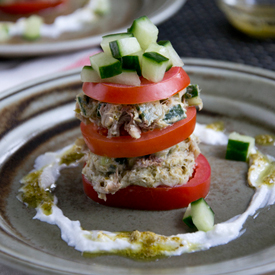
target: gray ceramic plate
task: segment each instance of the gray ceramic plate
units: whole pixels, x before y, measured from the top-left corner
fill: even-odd
[[[11,43],[5,44],[0,44],[0,56],[10,57],[42,55],[57,53],[87,48],[99,45],[102,35],[110,33],[113,33],[125,31],[127,27],[129,27],[134,19],[140,16],[146,15],[151,19],[153,23],[158,24],[166,20],[178,11],[182,5],[187,1],[185,0],[116,0],[111,0],[111,11],[108,15],[104,16],[98,21],[90,25],[81,32],[68,33],[63,35],[57,39],[41,39],[35,42],[29,42],[22,40],[15,40]]]
[[[22,205],[16,198],[20,186],[19,181],[21,177],[31,170],[35,158],[43,152],[58,149],[74,141],[80,133],[78,121],[74,117],[74,98],[77,92],[81,90],[81,84],[79,80],[79,70],[74,70],[38,80],[0,94],[0,115],[1,119],[0,130],[0,188],[1,192],[0,205],[0,255],[1,262],[29,273],[59,274],[223,274],[233,272],[240,274],[253,274],[275,271],[275,207],[261,210],[256,219],[250,218],[245,224],[246,232],[239,238],[226,245],[215,247],[206,251],[169,258],[163,258],[156,261],[138,261],[117,256],[104,256],[92,258],[85,257],[61,240],[59,228],[32,219],[36,211]],[[235,130],[245,134],[275,133],[275,73],[232,63],[185,59],[185,70],[189,73],[192,83],[199,83],[203,93],[204,109],[198,116],[198,121],[203,123],[224,120],[227,133]],[[105,207],[95,204],[83,194],[80,173],[81,167],[64,171],[58,183],[56,193],[59,199],[59,206],[70,219],[79,220],[85,229],[101,229],[113,231],[147,230],[166,235],[189,231],[182,221],[183,209],[157,212],[125,210]],[[254,191],[247,186],[245,178],[247,167],[245,163],[231,162],[224,160],[225,150],[223,146],[212,147],[201,145],[203,153],[207,156],[212,167],[212,185],[207,199],[216,214],[216,222],[222,222],[244,211]],[[275,156],[275,146],[260,148],[265,152]]]

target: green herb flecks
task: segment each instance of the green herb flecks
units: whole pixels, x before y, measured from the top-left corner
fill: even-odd
[[[50,190],[46,190],[41,187],[39,183],[41,175],[42,175],[43,169],[42,169],[35,171],[31,172],[22,179],[21,182],[24,185],[21,189],[20,199],[26,204],[30,207],[34,208],[41,207],[43,211],[46,215],[50,215],[52,212],[52,206],[54,202],[54,198]]]

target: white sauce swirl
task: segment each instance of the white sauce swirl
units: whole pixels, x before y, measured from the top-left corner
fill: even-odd
[[[83,7],[78,9],[72,13],[67,15],[62,16],[58,16],[52,24],[42,24],[40,28],[40,37],[48,37],[55,38],[59,37],[62,33],[69,32],[73,32],[78,31],[82,29],[84,25],[89,24],[94,21],[98,18],[96,11],[98,9],[104,9],[108,12],[109,4],[109,0],[91,0]],[[25,24],[26,18],[22,17],[15,23],[9,25],[9,37],[16,36],[21,36],[24,34]]]
[[[248,217],[255,215],[257,210],[275,203],[275,185],[259,184],[259,180],[256,185],[252,184],[256,191],[246,211],[240,215],[236,216],[225,222],[214,225],[213,229],[207,232],[199,231],[192,233],[180,234],[169,236],[163,236],[152,233],[156,241],[155,245],[159,245],[163,247],[158,255],[174,256],[197,251],[205,250],[218,245],[223,245],[239,237],[245,230],[243,226]],[[141,238],[133,242],[129,235],[124,236],[119,233],[95,230],[83,230],[79,221],[73,221],[66,217],[58,206],[54,203],[51,215],[46,215],[40,207],[36,208],[37,212],[34,218],[44,222],[58,226],[61,231],[61,237],[68,245],[74,247],[77,251],[94,253],[103,252],[113,252],[122,251],[126,249],[130,250],[134,253],[142,250],[144,240]],[[38,157],[35,163],[35,169],[38,170],[42,168],[44,169],[42,178],[43,186],[48,187],[54,185],[64,165],[58,165],[62,155],[69,147],[54,153],[47,153]],[[202,129],[196,132],[203,143],[211,143],[211,145],[227,143],[227,136],[207,128],[202,128],[202,125],[197,125],[196,129]],[[256,165],[259,169],[259,163],[254,161],[251,165]],[[254,175],[256,170],[253,169]],[[211,134],[211,139],[208,138]]]

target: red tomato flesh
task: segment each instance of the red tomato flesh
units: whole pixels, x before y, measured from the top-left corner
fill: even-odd
[[[135,139],[130,136],[124,136],[108,138],[100,133],[98,127],[92,123],[86,125],[82,121],[80,126],[83,137],[91,152],[101,156],[106,156],[114,158],[121,158],[125,157],[127,158],[148,155],[168,148],[188,138],[194,131],[196,120],[196,107],[187,107],[187,117],[163,129],[157,129],[143,133],[139,139]]]
[[[68,0],[53,0],[49,1],[45,0],[24,0],[26,1],[21,1],[16,3],[2,4],[0,4],[0,10],[7,13],[14,14],[28,14],[37,12],[41,10],[53,7],[54,7]]]
[[[170,97],[185,88],[190,84],[190,79],[186,72],[180,67],[173,67],[168,71],[166,72],[164,77],[162,81],[155,83],[149,81],[141,77],[141,86],[131,86],[118,84],[108,83],[100,83],[84,82],[82,88],[85,94],[90,97],[96,100],[109,103],[118,104],[135,104],[149,102],[164,99]]]
[[[89,181],[82,175],[84,191],[85,191],[86,195],[94,201],[107,206],[144,210],[169,210],[187,207],[189,203],[203,197],[204,199],[208,193],[210,188],[211,172],[211,168],[206,158],[201,153],[196,160],[196,168],[192,177],[187,184],[170,187],[161,186],[154,188],[149,188],[133,185],[127,187],[119,190],[114,194],[107,194],[107,201],[98,198],[98,195]]]

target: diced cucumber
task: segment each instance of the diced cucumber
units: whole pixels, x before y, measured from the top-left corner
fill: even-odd
[[[134,86],[139,86],[141,82],[140,83],[140,79],[136,71],[123,69],[121,74],[108,78],[106,78],[100,82],[116,83],[119,84]]]
[[[203,106],[203,103],[201,97],[197,96],[198,97],[194,97],[187,100],[188,106],[197,106],[199,110],[201,110]]]
[[[195,98],[193,97],[198,97],[200,94],[199,86],[196,84],[192,84],[188,85],[186,89],[186,93],[184,95],[186,99]]]
[[[94,10],[95,13],[99,15],[104,15],[110,12],[111,9],[110,2],[109,0],[96,0],[98,1],[94,1],[95,5]]]
[[[198,106],[200,110],[202,109],[203,105],[202,99],[200,97],[200,90],[198,85],[196,84],[189,84],[186,89],[186,93],[184,95],[185,99],[187,102],[189,106]]]
[[[167,63],[169,59],[155,52],[147,52],[143,54],[142,59],[142,76],[150,81],[154,82],[158,82],[162,80],[166,71]]]
[[[11,24],[7,22],[1,22],[0,25],[0,42],[4,42],[8,40],[9,40],[10,37],[9,32],[9,27]]]
[[[31,16],[25,20],[25,25],[23,35],[23,37],[29,40],[34,40],[39,38],[40,36],[40,30],[42,23],[43,25],[43,20],[40,16],[34,15]]]
[[[249,136],[243,135],[241,135],[235,132],[234,132],[229,135],[229,139],[228,141],[226,154],[225,158],[230,160],[243,161],[247,161],[252,149],[254,148],[255,144],[255,138]]]
[[[214,225],[214,213],[210,206],[207,203],[203,198],[201,198],[191,203],[191,212],[192,220],[197,229],[203,231],[208,231],[212,229]]]
[[[112,56],[118,59],[122,58],[124,56],[132,54],[136,52],[141,51],[141,49],[140,45],[138,41],[135,37],[129,37],[127,38],[123,38],[118,40],[112,41],[109,44],[111,50]]]
[[[183,221],[187,226],[191,228],[195,228],[195,226],[192,219],[191,208],[191,203],[190,203],[187,208],[183,217]]]
[[[166,48],[162,46],[157,44],[158,43],[151,43],[145,51],[146,52],[156,52],[165,57],[169,59],[167,63],[167,67],[166,70],[169,70],[173,65],[170,59],[169,60],[170,56],[169,58],[169,53]]]
[[[76,99],[80,107],[81,111],[85,116],[86,114],[86,108],[88,103],[89,105],[89,97],[85,95],[81,95],[83,96],[77,96],[77,98]]]
[[[142,49],[145,50],[152,43],[157,41],[158,35],[158,28],[145,16],[143,16],[139,18],[135,20],[134,20],[132,25],[128,30],[129,33],[133,33],[133,34],[137,39],[139,42]]]
[[[144,51],[140,51],[135,53],[134,53],[130,55],[124,56],[121,59],[122,64],[122,68],[127,69],[129,69],[136,70],[139,76],[141,76],[141,60],[143,52]]]
[[[101,79],[109,78],[122,73],[122,69],[121,62],[113,57],[103,52],[101,52],[90,57],[90,61],[92,66],[97,72]]]
[[[135,36],[131,33],[116,33],[118,34],[113,34],[107,35],[102,37],[101,47],[104,52],[110,55],[112,55],[111,50],[109,44],[110,42],[124,38],[129,38]]]
[[[101,79],[97,72],[90,66],[85,66],[82,68],[81,75],[81,81],[84,82],[93,82],[98,83],[96,82],[101,82]]]
[[[183,108],[181,104],[176,104],[178,105],[175,105],[165,114],[164,121],[171,124],[183,119],[186,118],[186,114],[184,109]]]
[[[177,53],[173,47],[170,41],[166,40],[162,40],[164,41],[159,41],[158,44],[164,47],[168,51],[169,55],[169,59],[171,60],[172,66],[175,66],[182,67],[184,64],[182,60]]]

